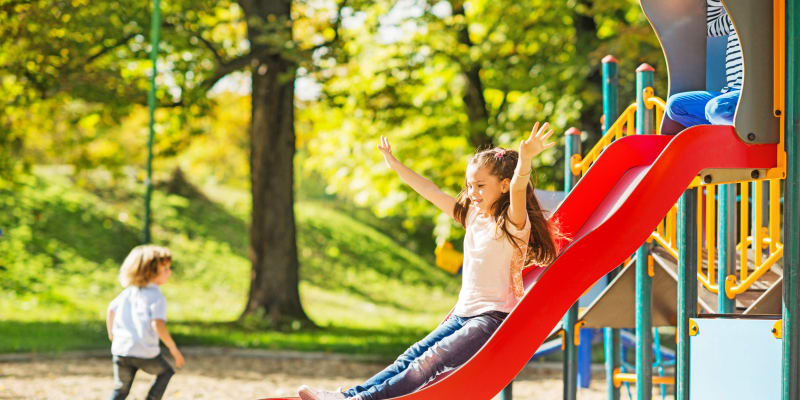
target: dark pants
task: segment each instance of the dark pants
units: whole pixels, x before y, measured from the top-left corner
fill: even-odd
[[[174,373],[173,367],[171,367],[162,353],[157,357],[149,359],[119,356],[113,356],[114,374],[114,390],[110,398],[112,400],[120,400],[125,399],[128,395],[136,372],[140,369],[150,374],[156,375],[156,378],[147,395],[147,400],[157,400],[161,399],[166,389],[168,383]]]
[[[346,397],[360,396],[365,400],[377,400],[395,397],[411,393],[433,380],[437,375],[460,366],[472,357],[492,335],[508,314],[495,311],[472,317],[464,317],[452,316],[423,339],[410,347],[392,364],[361,385],[352,388],[345,392]]]

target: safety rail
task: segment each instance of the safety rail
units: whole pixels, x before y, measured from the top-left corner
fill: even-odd
[[[739,183],[739,240],[735,248],[738,253],[740,268],[738,280],[735,275],[726,275],[724,289],[727,297],[731,299],[745,292],[783,256],[783,245],[780,240],[781,221],[780,216],[780,179],[770,179]],[[713,220],[714,213],[706,213],[707,217],[705,234],[706,240],[705,248],[708,254],[707,273],[702,272],[702,259],[698,256],[698,278],[708,290],[718,294],[719,288],[716,283],[714,259],[715,251],[716,225]],[[706,210],[715,210],[715,185],[706,185],[704,194],[703,187],[697,187],[698,199],[705,199]],[[763,225],[762,217],[765,201],[762,182],[768,182],[768,217],[767,226]],[[752,250],[753,270],[749,268],[750,257],[748,249]],[[698,240],[698,254],[702,254],[702,243]],[[703,215],[698,209],[698,224]]]
[[[588,169],[597,159],[605,148],[610,145],[613,141],[622,137],[635,134],[635,117],[638,105],[635,102],[626,108],[619,117],[587,154],[585,158],[578,154],[572,156],[571,163],[571,169],[574,174],[580,176],[586,173]],[[645,88],[644,96],[646,108],[651,109],[655,106],[657,121],[660,121],[663,116],[665,105],[664,100],[654,96],[652,88]],[[660,124],[656,124],[655,134],[660,134]]]
[[[627,373],[621,372],[621,368],[616,368],[613,373],[613,383],[614,387],[619,388],[623,382],[628,382],[633,383],[637,382],[637,375],[634,373]],[[653,384],[660,384],[675,385],[675,378],[672,376],[660,376],[656,375],[651,378]]]
[[[736,249],[740,265],[739,276],[728,275],[725,280],[725,293],[730,300],[746,291],[774,265],[783,256],[783,245],[780,241],[780,179],[763,179],[738,182],[740,202],[738,219],[740,232]],[[717,213],[716,184],[705,184],[697,177],[688,188],[697,190],[697,233],[699,238],[697,247],[698,279],[706,289],[713,293],[719,293],[716,262]],[[635,134],[637,103],[632,103],[624,110],[601,138],[583,158],[578,153],[570,158],[570,168],[574,175],[580,176],[584,175],[606,147],[616,140],[626,136]],[[677,259],[678,255],[677,240],[677,205],[674,205],[647,240],[655,242]],[[655,96],[651,87],[643,89],[643,102],[647,109],[655,109],[654,134],[660,134],[660,127],[666,106],[664,100]],[[762,182],[769,182],[768,197],[768,224],[764,227],[762,213],[765,203]],[[748,266],[750,259],[748,252],[751,248],[753,265],[752,271]],[[702,271],[705,259],[706,271]],[[768,249],[765,255],[761,252]]]
[[[735,275],[728,275],[725,280],[725,294],[731,299],[745,292],[783,256],[783,245],[780,241],[780,181],[775,179],[739,183],[739,240],[735,248],[738,253],[740,268],[738,279]],[[705,212],[709,210],[717,210],[716,191],[717,184],[694,187],[697,192],[697,237],[706,240],[698,240],[697,253],[698,279],[706,289],[713,293],[718,293],[716,261],[717,246],[716,242],[717,230],[716,212]],[[650,237],[677,259],[678,253],[676,232],[677,216],[677,206],[674,206]],[[762,216],[765,202],[762,182],[769,182],[769,206],[767,226],[764,226]],[[706,259],[706,272],[702,271],[704,258]],[[752,270],[748,267],[750,261],[754,262]],[[752,261],[748,250],[752,250]]]

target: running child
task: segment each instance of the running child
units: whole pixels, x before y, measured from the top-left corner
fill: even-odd
[[[120,267],[119,281],[125,289],[108,305],[106,321],[109,339],[112,343],[111,350],[113,356],[114,388],[110,398],[114,400],[126,399],[136,373],[139,369],[157,376],[147,395],[147,400],[156,400],[161,399],[174,372],[159,348],[159,339],[167,346],[179,369],[186,362],[166,328],[166,312],[167,302],[160,289],[161,285],[167,283],[171,274],[171,253],[167,248],[150,245],[144,245],[133,248]]]

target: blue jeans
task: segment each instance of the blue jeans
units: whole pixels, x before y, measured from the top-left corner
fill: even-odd
[[[396,361],[361,385],[354,387],[343,393],[349,398],[360,395],[363,400],[378,400],[400,396],[413,392],[431,381],[439,374],[458,367],[467,361],[486,343],[508,314],[497,311],[493,311],[471,317],[461,317],[453,315],[423,339],[413,345],[397,358]]]
[[[151,359],[139,358],[135,357],[113,356],[114,374],[114,389],[110,398],[112,400],[120,400],[125,399],[128,395],[134,378],[136,373],[139,369],[157,376],[149,391],[147,396],[147,400],[160,400],[165,392],[168,383],[174,373],[173,369],[168,363],[163,353],[156,357]]]
[[[666,113],[669,118],[687,127],[698,125],[732,125],[735,112],[739,97],[740,90],[733,90],[726,93],[706,91],[695,91],[679,93],[673,95],[668,99]]]

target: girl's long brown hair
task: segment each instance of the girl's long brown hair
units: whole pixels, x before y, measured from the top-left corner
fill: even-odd
[[[533,263],[540,265],[547,265],[554,261],[558,253],[554,240],[555,236],[559,235],[556,224],[549,223],[545,216],[535,195],[532,183],[528,181],[526,191],[526,207],[531,226],[525,265]],[[487,167],[491,175],[495,176],[500,181],[507,178],[512,180],[519,156],[517,151],[499,148],[493,148],[478,152],[468,163],[479,168]],[[494,218],[508,240],[519,249],[521,244],[507,229],[508,213],[510,202],[510,191],[501,195],[492,207]],[[458,196],[454,209],[455,219],[465,226],[467,213],[471,202],[468,195],[466,184]]]

